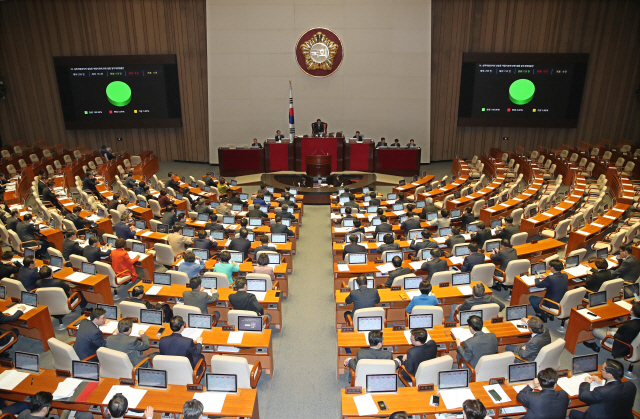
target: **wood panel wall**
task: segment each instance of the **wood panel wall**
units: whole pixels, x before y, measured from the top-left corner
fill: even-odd
[[[556,148],[563,143],[576,146],[579,141],[596,142],[603,137],[617,142],[621,137],[636,141],[640,132],[640,102],[634,94],[640,83],[640,1],[625,0],[433,0],[431,155],[434,161],[449,159],[455,156],[468,157],[485,153],[493,146],[512,151],[519,145],[530,151],[539,145]],[[590,53],[590,60],[578,127],[573,129],[529,128],[491,128],[457,127],[457,118],[462,52],[535,53]],[[502,141],[503,136],[509,137],[509,141]]]
[[[7,98],[0,102],[0,133],[4,144],[22,140],[31,145],[35,141],[46,140],[47,144],[68,143],[71,147],[83,144],[94,149],[106,143],[116,150],[127,149],[134,153],[150,149],[162,160],[208,161],[208,110],[207,89],[205,0],[11,0],[0,3],[0,79],[4,80],[7,87]],[[52,57],[60,55],[126,55],[131,54],[177,54],[183,121],[183,127],[164,129],[131,129],[65,130],[54,70]],[[117,142],[116,137],[123,137],[123,142]]]

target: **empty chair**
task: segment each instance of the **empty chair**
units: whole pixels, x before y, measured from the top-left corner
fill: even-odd
[[[187,357],[182,356],[156,355],[153,359],[153,365],[154,369],[163,370],[167,371],[167,385],[183,385],[198,384],[205,372],[205,368],[201,368],[205,362],[201,357],[194,368],[191,367],[191,363]],[[199,375],[198,375],[197,371],[201,371]]]
[[[582,263],[587,252],[587,249],[585,248],[581,248],[583,249],[578,249],[571,252],[567,255],[565,256],[567,257],[574,256],[578,255],[580,263]]]
[[[171,246],[166,244],[157,243],[153,246],[156,251],[156,262],[165,266],[170,267],[172,266],[176,259],[176,255],[175,255]]]
[[[633,176],[633,171],[635,167],[635,163],[632,161],[628,161],[625,166],[622,172],[622,174],[626,176],[631,177]]]
[[[237,385],[238,389],[244,389],[255,388],[258,382],[262,372],[262,368],[260,363],[258,360],[254,365],[250,365],[246,359],[242,357],[221,355],[215,355],[211,358],[210,367],[211,370],[218,374],[227,374],[236,375],[237,379]]]
[[[481,281],[485,286],[489,287],[493,286],[493,274],[496,266],[492,263],[482,263],[474,266],[471,271],[470,276],[471,282]]]
[[[517,208],[519,209],[514,210],[511,215],[512,215],[513,219],[513,225],[520,226],[524,210],[521,208]]]
[[[476,216],[476,220],[479,217],[482,209],[485,205],[486,201],[483,199],[479,199],[481,200],[476,201],[473,206],[473,212],[475,218]]]
[[[15,279],[7,278],[3,278],[0,280],[0,284],[6,287],[5,294],[5,298],[12,298],[20,300],[22,297],[22,293],[27,291],[23,284],[19,281]]]
[[[524,232],[520,233],[518,233],[514,234],[511,238],[511,243],[512,247],[515,246],[525,244],[528,237],[528,233]]]
[[[80,301],[79,294],[75,291],[68,299],[63,288],[51,287],[37,289],[35,292],[38,296],[38,304],[41,304],[47,307],[50,315],[58,319],[59,323],[57,330],[64,330],[65,327],[62,321],[63,317],[71,312],[79,305]]]
[[[73,151],[74,158],[78,159],[82,158],[82,153],[78,150],[74,150],[74,153]]]
[[[598,291],[601,292],[605,291],[607,300],[611,300],[615,297],[621,296],[620,295],[624,285],[624,281],[621,277],[617,279],[613,279],[602,283]]]
[[[461,357],[458,362],[459,368],[464,363],[471,372],[472,374],[472,380],[477,382],[488,381],[494,378],[508,377],[508,373],[509,365],[514,363],[515,355],[511,352],[504,352],[496,354],[490,355],[485,355],[480,358],[477,363],[475,369]]]
[[[554,230],[549,229],[545,229],[539,234],[546,237],[553,238],[559,240],[567,237],[571,220],[569,219],[564,219],[558,223],[554,226]]]
[[[89,263],[88,262],[87,258],[86,258],[82,256],[71,254],[70,256],[70,260],[73,268],[80,269],[82,268],[82,263],[85,262]]]
[[[31,163],[35,163],[39,161],[39,159],[36,154],[32,154],[29,156],[29,160],[30,158]]]
[[[146,309],[146,305],[143,303],[138,303],[126,301],[122,301],[119,306],[121,313],[122,318],[127,318],[127,317],[131,318],[140,319],[140,309]]]
[[[73,161],[71,157],[67,154],[65,154],[63,158],[65,165],[70,164],[72,164]]]
[[[99,374],[101,378],[112,378],[116,379],[125,378],[129,378],[136,379],[136,370],[146,362],[150,360],[150,357],[145,357],[138,365],[133,366],[127,354],[126,353],[110,349],[105,347],[102,347],[97,350],[97,356],[100,366]]]
[[[96,273],[100,275],[106,275],[109,279],[110,285],[114,291],[114,300],[119,300],[120,298],[117,293],[117,288],[120,286],[129,282],[133,276],[133,273],[126,271],[116,273],[113,269],[111,265],[100,261],[93,262],[96,267]]]
[[[80,361],[80,360],[72,345],[63,342],[53,337],[47,340],[53,359],[53,365],[56,370],[72,371],[72,361]]]
[[[597,249],[606,248],[608,249],[608,253],[611,254],[617,253],[623,243],[625,236],[625,231],[619,231],[614,234],[612,238],[610,243],[600,241],[593,244],[593,249]]]

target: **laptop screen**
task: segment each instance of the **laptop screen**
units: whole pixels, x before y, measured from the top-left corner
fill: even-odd
[[[241,212],[243,208],[242,209],[243,205],[239,203],[234,203],[236,204],[232,204],[231,210],[235,212]]]
[[[218,374],[206,373],[206,390],[212,392],[237,393],[237,376],[232,374]]]
[[[170,286],[171,284],[171,277],[169,273],[164,273],[154,272],[153,275],[153,284],[158,285],[163,285]]]
[[[586,355],[580,356],[576,356],[572,358],[572,375],[576,375],[580,373],[589,373],[598,371],[598,357],[597,352],[593,354]]]
[[[588,296],[589,303],[589,307],[596,307],[602,305],[606,305],[607,301],[606,291],[602,291],[600,292],[590,293]]]
[[[72,363],[72,377],[77,379],[93,381],[100,381],[99,369],[100,365],[96,362],[77,361],[73,360]]]
[[[19,370],[32,372],[35,373],[39,373],[39,355],[25,352],[15,351],[15,369]]]
[[[348,255],[349,259],[348,263],[351,264],[366,264],[367,262],[367,253],[349,253]]]
[[[140,199],[138,202],[138,206],[144,209],[148,208],[147,207],[147,201]]]
[[[423,279],[420,275],[415,277],[405,277],[403,286],[404,290],[415,290],[419,288],[419,286]]]
[[[38,307],[38,301],[37,294],[24,291],[21,291],[21,303],[27,305],[34,307]]]
[[[420,230],[416,230],[418,231],[409,231],[408,236],[408,240],[410,241],[416,239],[420,239],[422,231]]]
[[[489,207],[489,208],[494,206],[496,201],[496,198],[492,198],[487,201],[487,207]]]
[[[257,217],[250,217],[249,220],[249,226],[261,226],[262,224],[262,219]]]
[[[352,218],[346,218],[342,220],[342,227],[353,227],[354,225],[354,219]]]
[[[404,207],[404,204],[400,203],[401,204],[394,204],[392,207],[392,211],[402,211]]]
[[[391,234],[393,237],[394,233],[390,232],[386,231],[388,232],[378,232],[377,239],[378,242],[383,242],[386,234]]]
[[[135,228],[140,229],[146,229],[146,221],[142,220],[135,220],[135,224],[134,222]]]
[[[267,253],[269,260],[269,264],[280,264],[281,262],[281,254],[279,253]]]
[[[639,283],[635,283],[633,284],[625,285],[624,288],[624,294],[625,296],[630,295],[638,295],[639,293],[640,284]]]
[[[366,393],[393,393],[397,392],[397,374],[373,374],[371,375],[366,375]]]
[[[495,229],[495,228],[503,226],[502,225],[502,220],[500,219],[493,219],[495,220],[491,220],[491,229]]]
[[[163,318],[163,310],[140,309],[140,323],[150,324],[155,325],[161,326]]]
[[[157,230],[155,230],[159,233],[168,234],[169,232],[169,225],[165,224],[161,224],[157,226]]]
[[[180,214],[186,214],[186,210],[178,209],[176,211],[176,216],[180,216]]]
[[[439,235],[440,237],[449,236],[452,234],[452,229],[449,227],[439,228]]]
[[[381,225],[381,219],[378,217],[376,217],[371,219],[371,224],[372,226],[376,226]]]
[[[235,216],[231,215],[232,216],[223,216],[223,224],[234,224],[235,222]]]
[[[566,265],[565,269],[567,268],[571,268],[579,265],[580,261],[579,256],[577,255],[573,256],[570,256],[566,258]]]
[[[531,274],[533,275],[540,274],[544,274],[546,271],[546,262],[542,261],[544,262],[541,262],[535,263],[531,265]]]
[[[386,252],[386,258],[385,262],[388,263],[390,263],[393,259],[393,258],[397,256],[401,258],[399,259],[403,259],[403,252],[401,251],[394,251],[390,252]]]
[[[197,221],[206,222],[208,221],[209,217],[207,213],[202,213],[197,215]]]
[[[287,233],[272,233],[271,236],[271,242],[277,244],[283,244],[287,242]]]
[[[107,215],[105,215],[105,211],[102,209],[98,209],[97,214],[99,218],[103,218]]]
[[[146,247],[144,243],[139,243],[133,242],[132,245],[132,251],[134,252],[141,253],[145,253],[146,249]]]
[[[182,231],[183,236],[192,238],[195,237],[195,228],[189,227],[183,227],[183,233]]]
[[[243,261],[243,253],[241,252],[230,252],[230,262],[242,263]]]
[[[101,304],[97,304],[97,308],[101,308],[105,310],[106,312],[106,319],[111,320],[117,320],[117,306],[113,305]]]
[[[216,231],[211,231],[211,235],[210,236],[211,240],[223,240],[224,238],[224,230],[214,230]]]
[[[288,218],[283,218],[281,221],[283,225],[288,226],[286,227],[291,227],[292,219]]]
[[[433,314],[417,314],[413,315],[409,315],[409,329],[413,329],[420,328],[429,329],[433,328]]]
[[[426,220],[429,221],[433,221],[437,219],[438,214],[436,213],[427,213],[426,216]]]
[[[535,207],[533,208],[531,208],[529,213],[529,217],[534,217],[537,213],[537,208]]]
[[[383,324],[381,316],[376,316],[372,317],[358,317],[358,325],[357,329],[359,332],[379,330],[383,330]]]
[[[367,213],[376,213],[377,211],[377,207],[375,206],[368,206],[367,209]]]
[[[24,251],[24,257],[35,257],[35,249],[29,248],[25,248]]]
[[[464,388],[468,387],[468,377],[469,379],[468,371],[463,369],[464,370],[440,371],[439,376],[438,390],[448,389],[455,388]]]
[[[85,232],[84,236],[87,241],[91,238],[95,236],[96,236],[96,234],[92,232]]]
[[[115,246],[116,238],[107,238],[107,244],[109,244],[113,246]]]
[[[55,256],[51,255],[50,261],[50,265],[53,266],[61,268],[63,267],[63,258],[58,256]]]
[[[468,224],[467,227],[467,232],[469,233],[474,232],[478,232],[478,226],[475,224]]]
[[[163,370],[159,370],[147,368],[137,368],[137,385],[140,387],[145,387],[161,389],[167,389],[167,371]]]
[[[365,196],[364,197],[364,202],[369,202],[371,199],[371,197],[367,195]]]
[[[463,245],[465,246],[456,246],[455,249],[455,256],[461,257],[459,256],[465,256],[470,254],[469,246],[467,245]]]
[[[523,363],[513,364],[509,365],[509,384],[520,382],[531,382],[536,378],[537,374],[537,366],[536,362],[529,362]]]
[[[428,260],[432,259],[431,253],[431,249],[421,249],[419,253],[421,254],[422,260]]]
[[[188,313],[188,327],[208,330],[212,329],[213,321],[212,315],[206,314],[200,314]]]
[[[465,311],[460,311],[459,314],[460,321],[460,325],[465,326],[469,323],[468,322],[469,317],[473,316],[477,316],[483,319],[483,314],[482,310],[469,310]]]
[[[518,305],[514,306],[510,306],[506,307],[506,321],[515,321],[520,320],[527,317],[527,305]]]
[[[82,262],[81,270],[83,274],[94,275],[96,274],[96,267],[94,264],[86,262]]]
[[[459,218],[461,215],[461,209],[457,208],[459,209],[452,209],[450,212],[450,218]]]
[[[247,291],[263,292],[267,292],[266,285],[266,280],[264,279],[247,279]]]
[[[375,280],[371,278],[367,278],[367,281],[366,288],[370,288],[371,289],[375,288],[374,281]],[[354,289],[358,289],[360,288],[355,280],[354,279],[353,284]]]
[[[601,258],[607,258],[608,254],[608,248],[601,248],[596,250],[596,257]]]
[[[217,289],[217,278],[211,277],[203,277],[205,276],[201,277],[201,284],[203,288],[208,289]]]
[[[415,202],[417,210],[418,209],[420,209],[425,207],[426,203],[426,201],[422,200],[423,201],[419,201]]]
[[[452,286],[469,285],[470,283],[470,272],[463,272],[459,273],[454,273],[452,276]]]
[[[339,202],[341,203],[345,203],[349,201],[349,197],[345,196],[346,197],[339,197]]]
[[[262,325],[263,327],[262,317],[254,316],[238,316],[238,331],[262,332]]]
[[[247,199],[248,201],[248,194],[246,193],[240,193],[239,196],[240,200],[246,201]]]
[[[204,261],[208,260],[209,258],[209,250],[193,248],[192,251],[196,257],[198,257]]]
[[[6,297],[6,287],[1,285],[0,286],[0,299],[3,299],[3,301]]]
[[[499,240],[498,240],[494,242],[485,242],[486,246],[486,252],[491,252],[495,249],[500,250],[501,245]]]
[[[397,198],[397,193],[388,193],[387,196],[387,200],[396,200]]]

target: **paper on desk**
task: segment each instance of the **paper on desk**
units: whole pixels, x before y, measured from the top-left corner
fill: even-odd
[[[356,406],[358,412],[358,416],[368,416],[375,415],[379,413],[377,406],[373,399],[371,394],[363,394],[365,395],[354,396],[353,400]]]
[[[471,286],[466,285],[464,286],[459,286],[457,287],[461,294],[466,296],[468,295],[472,295],[473,293]]]
[[[129,409],[135,409],[144,396],[148,390],[136,389],[129,386],[113,385],[103,401],[102,404],[107,405],[115,394],[121,393],[127,400]]]
[[[605,218],[609,218],[608,219],[614,220],[617,218],[612,216],[606,215],[601,215]]]
[[[156,295],[161,291],[163,287],[161,286],[159,286],[155,285],[157,286],[153,286],[144,294],[149,295]]]
[[[586,275],[591,272],[591,268],[587,266],[583,265],[580,265],[570,268],[564,270],[565,273],[573,275],[575,277],[581,277]]]
[[[589,236],[591,233],[580,230],[576,230],[575,232],[584,236]]]
[[[337,233],[341,233],[343,232],[345,233],[350,231],[352,229],[349,227],[334,227],[334,231]]]
[[[231,239],[229,239],[225,242],[224,247],[228,247],[230,245],[231,241]]]
[[[392,263],[387,263],[380,265],[376,266],[376,269],[383,273],[387,273],[395,269],[395,268]]]
[[[434,237],[434,241],[439,244],[444,244],[446,241],[446,237],[436,237],[435,239]]]
[[[464,262],[464,258],[460,256],[453,256],[448,259],[450,260],[452,265],[459,265],[463,263]]]
[[[203,407],[203,413],[219,413],[222,411],[223,407],[226,397],[226,393],[206,392],[200,393],[194,393],[193,398],[194,400],[198,400],[202,403]]]
[[[374,232],[376,227],[374,226],[369,226],[364,228],[365,232]]]
[[[506,393],[499,384],[496,384],[492,385],[488,385],[482,386],[489,395],[495,404],[496,403],[503,403],[510,402],[511,400],[507,395]],[[496,400],[489,392],[490,390],[494,390],[500,396],[501,400]]]
[[[232,345],[233,344],[241,344],[243,339],[244,331],[231,331],[233,332],[229,332],[227,343],[228,344]]]
[[[29,373],[16,371],[17,370],[8,370],[0,374],[0,389],[7,390],[12,390],[26,378],[29,376]]]
[[[131,205],[133,206],[129,206],[128,209],[132,209],[141,208],[137,205]]]
[[[53,394],[54,401],[56,399],[67,398],[73,395],[76,389],[83,381],[83,380],[70,377],[59,383],[56,389]]]
[[[10,316],[14,315],[19,308],[20,304],[17,304],[3,312],[5,314]],[[29,312],[31,310],[35,308],[35,307],[27,305],[24,305],[25,309],[24,307],[23,313]]]
[[[87,220],[92,221],[94,222],[100,219],[97,214],[93,214],[84,218]]]
[[[554,215],[548,212],[543,212],[542,215],[544,215],[548,217],[553,217]]]
[[[148,230],[150,231],[146,231],[146,232],[141,234],[140,236],[144,237],[149,236],[154,233],[152,232],[154,231]]]
[[[349,271],[349,265],[347,264],[338,264],[337,267],[339,272],[342,272]]]
[[[609,259],[607,259],[608,267],[608,269],[611,269],[619,265],[618,264],[617,262],[613,262]]]
[[[466,240],[471,240],[471,235],[469,234],[462,234],[462,235],[465,239]]]
[[[618,305],[621,307],[627,310],[630,310],[632,306],[633,305],[628,302],[623,300],[619,300],[621,301],[617,301],[614,303]]]
[[[412,290],[410,291],[405,291],[405,294],[411,299],[412,299],[417,296],[421,295],[421,292],[416,290]]]
[[[388,205],[392,205],[396,203],[396,200],[387,200],[386,202]]]
[[[118,321],[114,320],[110,320],[104,325],[99,327],[100,331],[103,333],[108,334],[112,334],[116,330],[118,325]]]
[[[594,320],[600,319],[600,316],[593,316],[589,314],[586,313],[590,312],[594,313],[589,309],[584,308],[586,309],[581,309],[577,310],[577,312],[586,318],[593,321]]]
[[[414,262],[410,262],[409,265],[410,266],[415,270],[419,270],[424,262],[425,261],[418,261]]]
[[[534,224],[540,222],[539,220],[536,220],[532,218],[527,219],[528,222],[530,222]]]
[[[150,326],[151,325],[145,324],[143,324],[133,323],[132,329],[131,336],[139,336],[141,331],[142,333],[146,332]]]
[[[331,213],[330,216],[331,219],[340,219],[342,218],[340,214],[335,213]]]
[[[397,211],[393,211],[394,214],[398,216],[401,216],[405,214],[405,211],[401,210]]]
[[[192,223],[200,226],[203,226],[207,223],[203,221],[196,221]]]
[[[599,228],[603,228],[606,226],[596,223],[591,223],[591,225]]]
[[[369,345],[369,333],[371,332],[367,331],[363,331],[365,332],[362,332],[364,337],[365,344],[368,345]]]
[[[255,295],[258,301],[264,301],[265,298],[267,293],[266,292],[252,291],[247,291],[247,292]]]
[[[523,275],[519,277],[521,278],[521,280],[530,287],[535,286],[535,276],[531,275],[532,276],[527,275]]]
[[[528,386],[528,384],[523,384],[525,385],[520,385],[514,386],[512,387],[516,393],[518,393],[524,389],[524,388]]]
[[[204,329],[192,328],[185,328],[181,334],[184,337],[190,338],[195,341],[196,340],[201,336]]]
[[[468,329],[468,328],[457,327],[457,328],[450,329],[452,334],[456,339],[460,339],[461,343],[465,341],[473,336],[469,330]]]
[[[457,389],[449,389],[440,391],[440,395],[447,409],[460,409],[464,401],[470,399],[475,399],[475,397],[470,389],[466,388],[461,388]]]
[[[457,200],[450,200],[450,202],[456,204],[460,202]]]
[[[585,373],[586,374],[579,374],[575,376],[571,377],[563,377],[558,380],[558,385],[570,396],[577,396],[579,393],[579,385],[583,382],[585,377],[590,375]]]

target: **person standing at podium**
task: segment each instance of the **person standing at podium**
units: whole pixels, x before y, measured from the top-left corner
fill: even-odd
[[[326,124],[321,121],[322,120],[318,118],[316,122],[312,124],[312,132],[314,136],[326,135]]]
[[[275,141],[277,142],[281,142],[284,138],[284,136],[282,135],[280,130],[277,130],[275,137]]]
[[[254,138],[253,140],[253,144],[252,142],[251,147],[262,148],[262,145],[258,142],[257,138]]]
[[[386,147],[389,145],[386,142],[386,141],[385,137],[382,137],[379,143],[377,143],[376,147]]]

